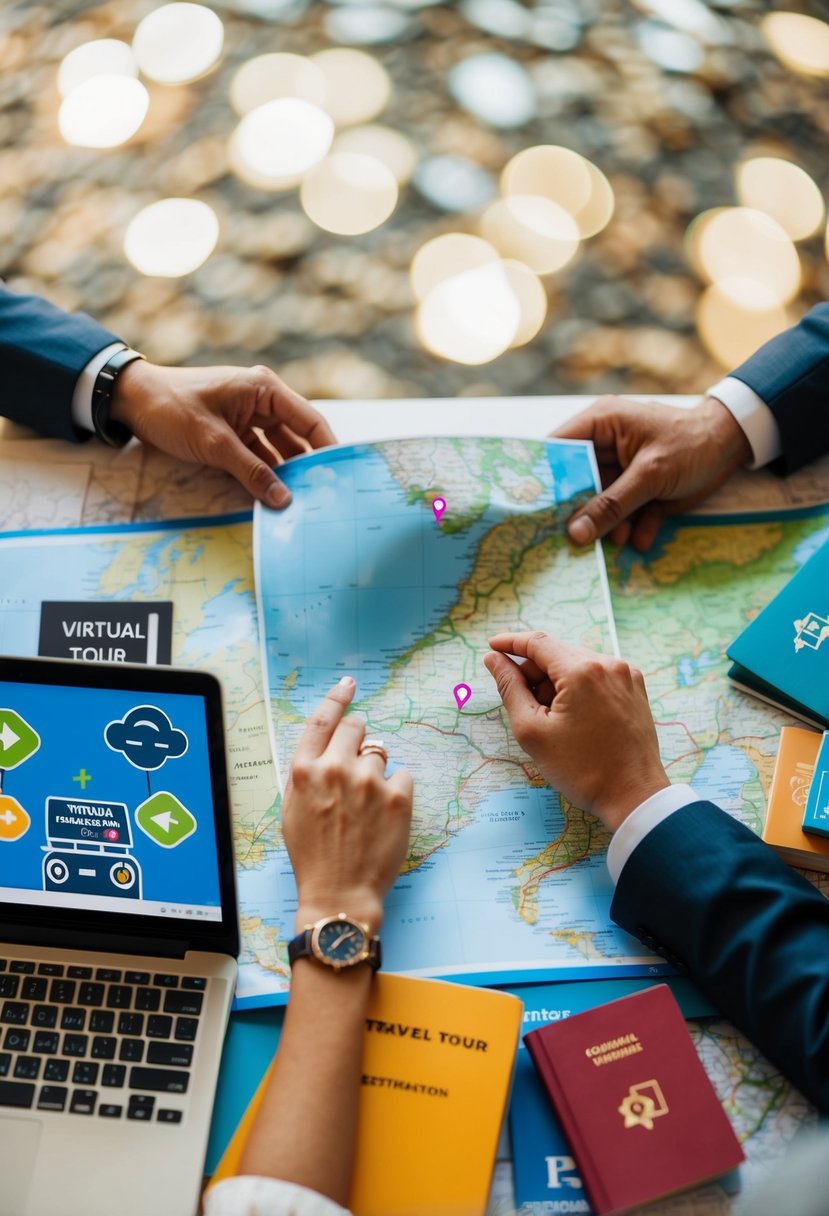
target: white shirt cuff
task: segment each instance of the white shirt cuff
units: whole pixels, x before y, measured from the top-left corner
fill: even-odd
[[[204,1216],[350,1216],[346,1210],[332,1200],[303,1186],[277,1179],[253,1176],[239,1176],[226,1179],[209,1188],[205,1193],[203,1210]]]
[[[670,815],[700,799],[690,785],[677,784],[658,791],[635,809],[622,823],[613,836],[608,849],[607,864],[613,884],[617,883],[625,864],[632,853],[650,831]]]
[[[80,374],[76,382],[71,405],[72,421],[77,428],[93,432],[94,428],[92,417],[92,393],[99,372],[113,355],[119,351],[126,349],[126,345],[121,342],[116,342],[99,351],[89,362]]]
[[[779,429],[772,412],[763,400],[746,383],[730,375],[708,389],[707,395],[715,397],[729,410],[744,432],[752,449],[753,461],[749,468],[757,469],[778,457],[782,451]]]

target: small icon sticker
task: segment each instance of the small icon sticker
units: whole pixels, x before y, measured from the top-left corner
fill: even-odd
[[[616,1110],[623,1116],[625,1129],[640,1126],[648,1130],[653,1130],[653,1120],[668,1113],[669,1108],[658,1081],[653,1079],[630,1086],[628,1093]]]
[[[15,768],[26,760],[39,749],[41,741],[38,735],[19,714],[8,708],[0,708],[0,770],[7,771]]]
[[[12,797],[8,795],[0,795],[0,841],[13,842],[18,840],[25,835],[31,824],[31,818],[24,808]]]
[[[107,745],[113,751],[122,752],[130,764],[139,769],[153,771],[160,768],[166,760],[180,757],[187,751],[188,741],[186,734],[173,726],[169,718],[162,710],[152,706],[139,706],[129,711],[123,719],[110,722],[105,729],[104,738]]]
[[[442,516],[446,508],[446,502],[444,498],[440,497],[435,497],[432,502],[432,508],[437,523],[440,524]]]
[[[146,800],[136,808],[135,817],[138,827],[157,844],[165,848],[175,848],[197,830],[197,821],[190,811],[169,791],[160,791]]]
[[[453,692],[459,711],[463,707],[472,695],[472,691],[469,685],[465,683],[459,683],[453,688]]]
[[[795,632],[794,645],[796,653],[806,646],[816,651],[829,635],[829,620],[813,612],[809,612],[805,617],[794,621]]]

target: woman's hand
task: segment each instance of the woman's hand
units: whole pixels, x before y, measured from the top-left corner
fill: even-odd
[[[283,807],[282,823],[285,841],[294,868],[298,891],[298,927],[342,911],[366,923],[374,934],[382,922],[383,900],[399,873],[408,845],[412,808],[412,777],[402,769],[386,779],[384,758],[376,753],[359,754],[365,735],[365,724],[358,718],[343,718],[356,688],[353,678],[345,676],[326,696],[309,719],[295,752]]]

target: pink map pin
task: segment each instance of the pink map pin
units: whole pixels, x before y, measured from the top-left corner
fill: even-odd
[[[432,502],[432,508],[437,522],[439,525],[442,515],[446,508],[446,501],[441,497],[435,497]]]
[[[462,709],[465,704],[472,695],[472,691],[469,685],[462,683],[458,683],[453,689],[454,696],[459,709]]]

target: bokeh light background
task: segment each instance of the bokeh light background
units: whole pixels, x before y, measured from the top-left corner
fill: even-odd
[[[222,4],[160,4],[155,0],[4,2],[0,6],[0,273],[12,288],[40,292],[66,308],[82,308],[159,363],[267,363],[310,397],[381,397],[618,392],[695,394],[829,293],[825,203],[829,186],[829,27],[816,3],[785,10],[767,4],[698,0],[372,0],[235,0]]]

